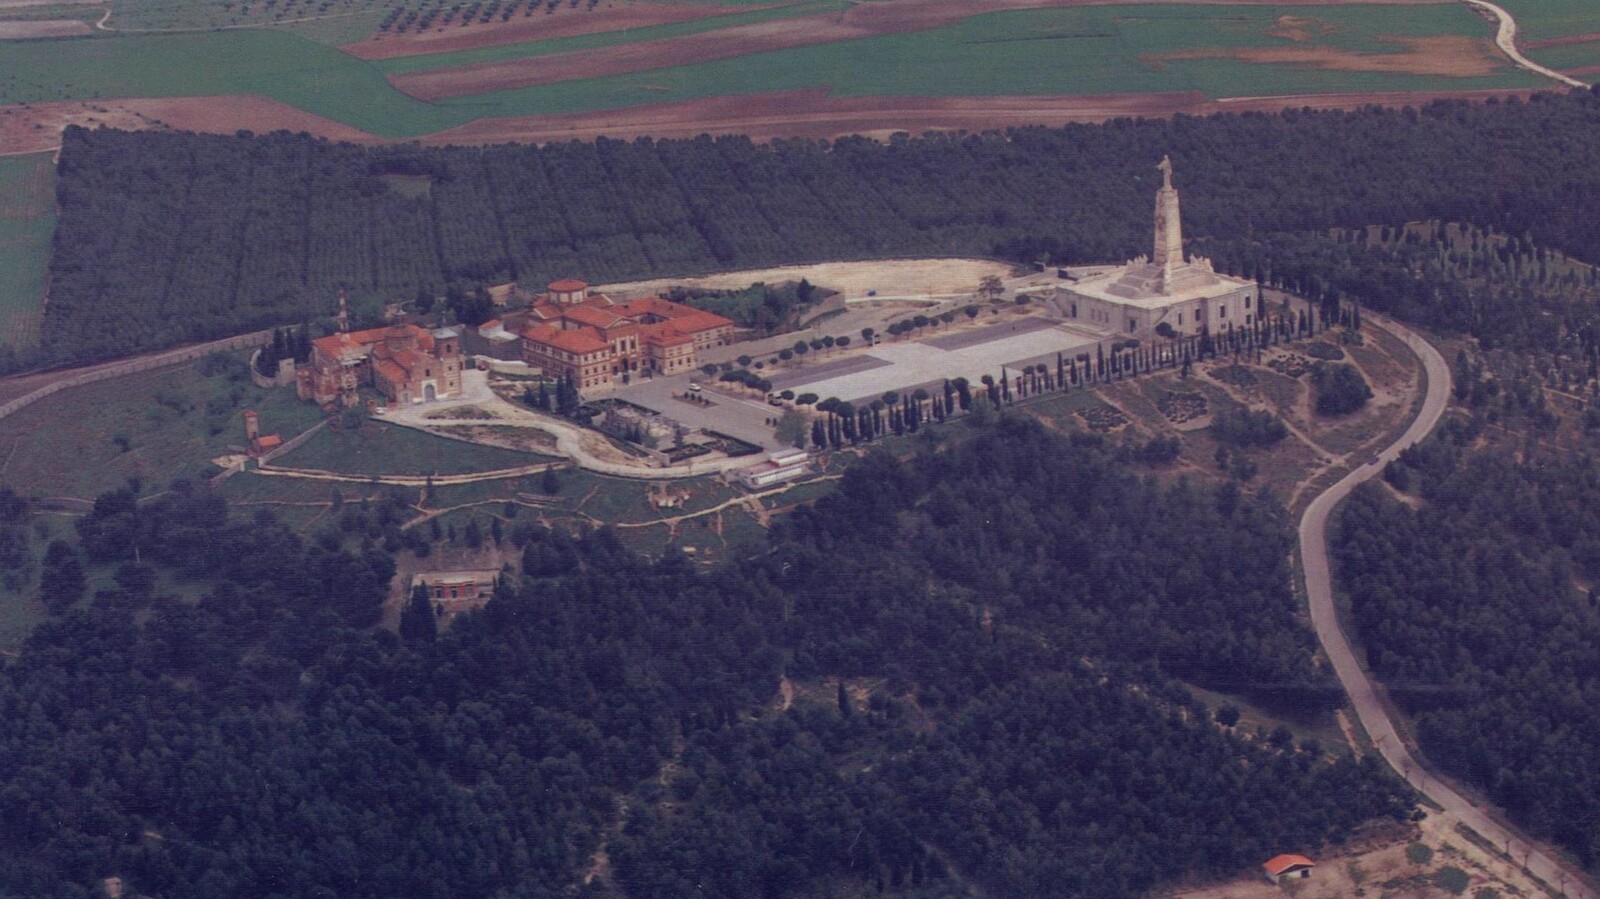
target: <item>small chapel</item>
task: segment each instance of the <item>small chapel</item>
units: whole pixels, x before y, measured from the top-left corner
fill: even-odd
[[[1254,282],[1217,273],[1208,258],[1184,256],[1178,192],[1172,185],[1173,166],[1165,155],[1157,167],[1164,180],[1156,195],[1153,250],[1150,256],[1141,255],[1124,264],[1056,288],[1055,302],[1066,319],[1103,332],[1135,338],[1194,335],[1206,331],[1217,335],[1229,329],[1254,325],[1260,313],[1260,293]]]

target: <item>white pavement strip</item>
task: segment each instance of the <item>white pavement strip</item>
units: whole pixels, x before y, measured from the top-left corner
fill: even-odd
[[[1421,358],[1427,373],[1427,393],[1421,412],[1402,437],[1379,455],[1378,463],[1365,463],[1313,500],[1301,519],[1299,532],[1303,568],[1314,629],[1363,726],[1383,758],[1416,789],[1498,848],[1508,847],[1515,860],[1524,861],[1531,872],[1572,899],[1596,899],[1596,893],[1581,881],[1579,872],[1538,849],[1508,825],[1504,825],[1449,786],[1412,756],[1399,736],[1372,680],[1363,671],[1340,624],[1333,598],[1326,534],[1333,509],[1357,486],[1374,477],[1404,449],[1428,436],[1447,408],[1451,387],[1450,370],[1439,352],[1408,329],[1386,319],[1380,325],[1401,337]]]
[[[884,392],[960,377],[976,382],[983,375],[999,376],[1003,367],[1028,360],[1057,353],[1070,354],[1096,343],[1092,338],[1057,328],[1022,333],[955,350],[947,350],[925,343],[904,343],[880,345],[872,350],[871,356],[891,364],[867,370],[788,385],[797,391],[813,392],[822,397],[835,397],[848,402],[881,396]]]

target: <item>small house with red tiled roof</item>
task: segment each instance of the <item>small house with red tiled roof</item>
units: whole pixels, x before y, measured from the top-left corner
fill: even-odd
[[[543,299],[529,310],[527,324],[522,330],[524,361],[552,376],[571,379],[580,390],[608,387],[639,372],[673,374],[696,368],[701,349],[727,344],[732,337],[733,321],[718,315],[655,297],[619,304],[602,294],[590,293],[587,283],[573,278],[551,283]],[[563,335],[584,334],[582,339]]]
[[[1316,863],[1304,856],[1296,854],[1281,854],[1264,863],[1262,867],[1269,881],[1276,884],[1286,881],[1309,878]]]

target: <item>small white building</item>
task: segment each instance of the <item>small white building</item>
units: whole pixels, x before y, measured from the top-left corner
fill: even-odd
[[[1287,881],[1309,878],[1315,865],[1313,861],[1304,856],[1296,854],[1281,854],[1263,864],[1263,870],[1270,882],[1277,884]]]
[[[1178,193],[1171,185],[1172,164],[1165,156],[1159,166],[1164,182],[1156,197],[1153,255],[1138,257],[1121,266],[1086,276],[1069,285],[1058,287],[1053,301],[1065,320],[1113,335],[1141,338],[1196,335],[1205,330],[1214,335],[1255,325],[1261,313],[1259,289],[1254,282],[1216,273],[1209,259],[1198,257],[1184,258]]]
[[[736,475],[741,483],[748,489],[755,490],[767,488],[798,479],[812,471],[810,455],[803,449],[786,449],[769,455],[767,459],[753,466],[737,470]]]

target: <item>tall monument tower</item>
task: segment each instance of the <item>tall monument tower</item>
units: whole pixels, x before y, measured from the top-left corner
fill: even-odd
[[[339,333],[349,333],[349,317],[346,304],[346,294],[345,290],[341,288],[338,292],[337,296],[338,302],[338,310],[336,316],[336,320]]]
[[[1151,261],[1160,271],[1160,292],[1169,293],[1175,270],[1184,265],[1178,191],[1173,188],[1171,180],[1172,166],[1168,157],[1164,155],[1157,168],[1163,173],[1163,185],[1157,192],[1154,222],[1154,249]]]

